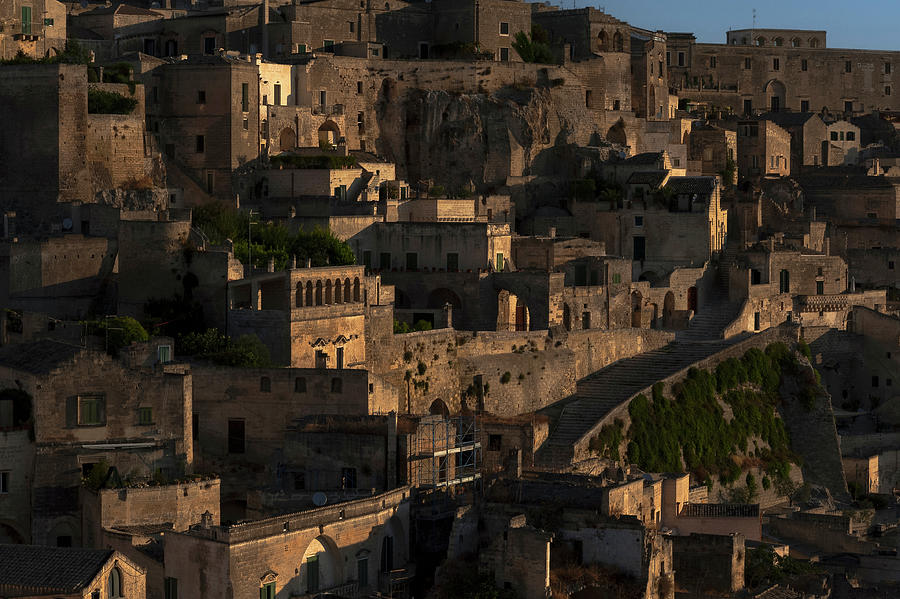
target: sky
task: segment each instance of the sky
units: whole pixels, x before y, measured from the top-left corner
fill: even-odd
[[[551,0],[552,4],[567,8],[590,6],[601,9],[614,17],[641,28],[674,32],[693,32],[702,43],[725,43],[726,30],[751,28],[753,23],[753,8],[757,8],[756,26],[760,28],[827,30],[827,47],[838,48],[900,50],[900,0],[749,0],[596,0],[592,3],[581,0]]]

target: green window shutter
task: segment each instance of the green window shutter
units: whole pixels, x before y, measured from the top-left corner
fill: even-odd
[[[70,428],[78,425],[78,397],[76,396],[66,398],[66,426]]]
[[[95,400],[96,412],[96,417],[95,421],[102,425],[106,425],[105,414],[105,397],[99,397]]]
[[[260,597],[260,599],[266,599],[266,587],[264,586],[259,589]]]
[[[31,20],[32,12],[32,8],[29,6],[22,6],[21,10],[22,18],[22,34],[32,34],[32,24]]]

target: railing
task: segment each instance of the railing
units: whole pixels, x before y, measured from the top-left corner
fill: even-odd
[[[799,296],[800,303],[804,311],[833,311],[845,309],[849,306],[850,302],[848,296],[841,294],[833,295],[815,295]]]

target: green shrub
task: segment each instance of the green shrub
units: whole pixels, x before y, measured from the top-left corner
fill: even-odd
[[[798,351],[808,359],[811,359],[811,349],[807,343],[804,339],[800,339],[798,343]]]
[[[132,342],[143,342],[149,340],[149,334],[139,322],[132,317],[124,316],[113,317],[88,323],[88,331],[93,334],[104,337],[104,345],[108,353],[117,356],[121,348],[129,346]]]
[[[500,382],[502,384],[508,384],[511,379],[511,374],[508,370],[501,375]]]
[[[600,432],[590,440],[589,448],[604,458],[619,461],[619,449],[624,437],[624,423],[619,419],[615,419],[614,423],[605,425],[601,428]]]
[[[417,365],[417,371],[420,376],[424,375],[427,370],[427,367],[425,363],[421,361],[419,361]]]
[[[191,333],[183,336],[176,340],[176,347],[181,354],[208,360],[221,365],[240,367],[268,367],[272,365],[269,350],[255,334],[244,335],[236,339],[231,339],[217,329],[210,328],[201,333]]]
[[[137,105],[137,99],[133,98],[128,98],[118,93],[92,88],[88,89],[88,113],[95,114],[118,114],[122,115],[131,114],[134,109]]]

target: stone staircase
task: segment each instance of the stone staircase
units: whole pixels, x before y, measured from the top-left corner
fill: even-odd
[[[675,342],[662,348],[619,361],[578,381],[576,394],[563,408],[547,440],[538,452],[536,458],[538,465],[548,468],[560,468],[570,464],[578,441],[615,408],[643,389],[733,344],[738,338],[704,342]]]
[[[731,266],[735,263],[738,251],[737,244],[733,242],[726,244],[724,252],[721,254],[717,268],[717,282],[720,288],[725,290],[726,295],[729,288]]]
[[[727,296],[727,292],[721,289],[717,289],[714,295],[706,300],[690,322],[687,329],[676,332],[676,341],[689,342],[701,342],[721,339],[724,329],[736,318],[740,308],[735,304],[730,303]]]

